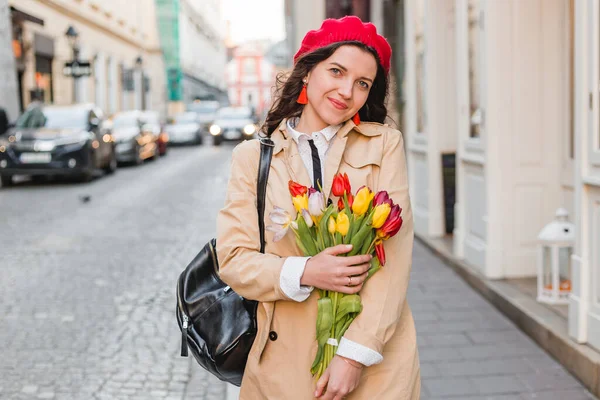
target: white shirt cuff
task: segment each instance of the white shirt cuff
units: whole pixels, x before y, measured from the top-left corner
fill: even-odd
[[[365,346],[342,337],[339,344],[336,354],[341,356],[358,362],[366,366],[377,364],[383,361],[383,356],[377,352]]]
[[[314,288],[315,287],[301,286],[300,281],[305,269],[307,261],[311,257],[287,257],[283,265],[280,275],[280,286],[282,291],[291,299],[298,302],[301,302],[307,299],[310,295]]]

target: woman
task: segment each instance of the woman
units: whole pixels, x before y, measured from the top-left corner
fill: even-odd
[[[346,17],[339,20],[326,20],[320,29],[307,34],[295,58],[295,67],[286,81],[280,82],[273,106],[267,116],[263,131],[274,143],[266,197],[267,214],[277,205],[295,215],[287,184],[291,179],[306,186],[321,187],[326,198],[330,196],[333,177],[338,172],[347,173],[354,189],[366,184],[374,190],[387,190],[395,203],[402,207],[404,223],[399,233],[385,243],[388,263],[363,286],[371,256],[339,257],[350,250],[342,245],[328,249],[311,258],[303,257],[291,233],[274,243],[272,233],[267,231],[265,255],[260,252],[256,205],[256,188],[260,143],[255,140],[242,143],[234,150],[226,204],[219,214],[217,247],[222,279],[240,295],[260,302],[257,313],[258,333],[249,356],[241,388],[241,400],[369,399],[385,400],[418,399],[420,392],[420,372],[413,318],[406,299],[412,256],[413,228],[402,136],[399,132],[382,124],[387,114],[385,105],[391,54],[390,46],[371,24],[364,24],[356,17]],[[317,383],[309,372],[317,349],[315,334],[318,295],[314,287],[346,293],[360,293],[364,309],[345,334],[329,367]]]

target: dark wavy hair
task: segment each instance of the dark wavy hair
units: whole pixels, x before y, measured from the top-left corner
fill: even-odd
[[[285,118],[299,117],[303,110],[303,105],[297,103],[297,98],[303,86],[303,79],[316,65],[330,57],[340,46],[351,45],[369,52],[374,56],[377,62],[377,73],[365,104],[359,111],[360,121],[383,123],[387,115],[386,100],[389,88],[389,78],[382,66],[377,53],[374,49],[358,41],[338,42],[318,49],[299,58],[296,63],[291,73],[281,73],[277,76],[272,105],[260,130],[262,134],[268,137],[274,132]]]

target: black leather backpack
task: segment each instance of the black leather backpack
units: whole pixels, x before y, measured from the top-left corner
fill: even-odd
[[[240,386],[249,352],[253,344],[257,331],[256,314],[258,302],[246,299],[236,293],[220,279],[216,248],[216,239],[212,239],[197,255],[180,275],[177,284],[177,303],[176,316],[182,335],[181,356],[188,357],[188,348],[201,366],[221,380]],[[264,253],[265,244],[264,235],[264,216],[266,191],[269,169],[274,145],[270,139],[261,139],[261,149],[258,176],[257,195],[258,220],[260,235],[260,251]]]

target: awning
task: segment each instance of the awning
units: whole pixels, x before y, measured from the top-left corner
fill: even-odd
[[[27,21],[38,24],[43,26],[45,21],[41,19],[31,15],[27,13],[17,9],[15,7],[11,6],[10,8],[11,12],[11,16],[16,19]]]

